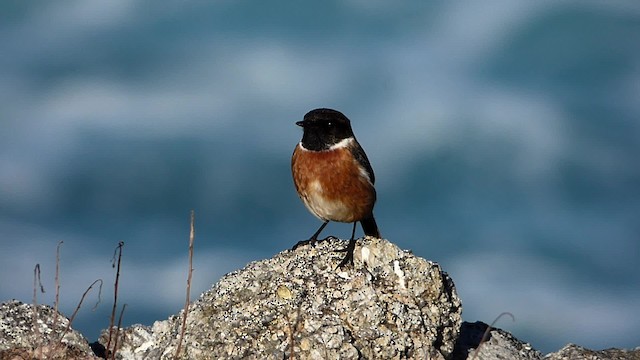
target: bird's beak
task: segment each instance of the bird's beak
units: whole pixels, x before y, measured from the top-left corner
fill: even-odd
[[[297,125],[301,127],[304,127],[305,123],[304,121],[300,121],[296,122],[296,126]]]

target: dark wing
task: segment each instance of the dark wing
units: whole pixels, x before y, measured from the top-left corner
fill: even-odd
[[[365,170],[369,176],[369,178],[372,184],[375,184],[375,177],[374,172],[371,166],[366,154],[363,149],[357,141],[354,142],[354,146],[349,147],[351,152],[354,157],[358,162]]]

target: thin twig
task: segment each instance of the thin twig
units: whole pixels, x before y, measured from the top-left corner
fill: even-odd
[[[56,250],[56,255],[55,278],[55,284],[56,290],[55,294],[54,307],[55,312],[53,322],[52,328],[56,330],[56,327],[59,315],[59,300],[60,288],[59,275],[60,253],[60,248],[64,241],[59,241]]]
[[[80,309],[85,298],[89,292],[98,282],[100,283],[98,295],[98,299],[96,303],[93,308],[93,311],[97,307],[101,300],[101,294],[103,283],[103,279],[97,279],[86,289],[81,298],[70,318],[68,323],[64,331],[60,337],[60,342],[69,330],[77,314]]]
[[[488,337],[490,332],[495,324],[502,316],[507,315],[515,322],[515,318],[513,314],[509,312],[504,312],[500,314],[499,314],[490,325],[486,328],[484,333],[478,345],[474,351],[474,353],[471,359],[471,360],[475,360],[478,354],[482,344],[486,341]]]
[[[127,305],[128,304],[124,304],[121,310],[119,317],[115,335],[113,350],[111,353],[112,359],[114,360],[116,359],[116,355],[118,344],[119,333],[123,316],[123,314]]]
[[[174,357],[177,359],[180,353],[183,340],[186,329],[186,323],[190,302],[190,293],[192,277],[193,269],[193,247],[195,235],[195,213],[192,209],[190,220],[189,252],[189,263],[186,294],[186,297],[183,315],[179,340],[175,355]]]
[[[41,293],[45,293],[44,287],[41,282],[41,274],[40,267],[39,263],[35,265],[34,270],[33,296],[33,330],[38,340],[40,337],[38,325],[38,320],[39,316],[38,311],[37,294],[38,284]],[[39,350],[36,358],[42,358],[42,348],[38,346]]]
[[[111,314],[110,318],[109,333],[107,345],[107,351],[111,350],[111,344],[113,328],[117,306],[118,288],[120,272],[122,252],[122,249],[124,245],[124,241],[120,241],[118,245],[114,251],[114,255],[112,259],[112,268],[117,266],[114,290],[114,300]],[[117,260],[116,259],[116,253],[118,253]]]
[[[289,356],[289,360],[295,360],[295,354],[294,339],[293,332],[294,330],[291,324],[291,322],[289,318],[289,313],[286,313],[286,319],[287,325],[289,332],[288,330],[289,349],[290,353]]]

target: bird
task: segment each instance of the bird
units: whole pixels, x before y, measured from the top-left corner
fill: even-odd
[[[293,181],[298,195],[308,210],[323,222],[319,228],[309,239],[300,241],[293,246],[292,250],[307,244],[315,245],[319,241],[318,236],[330,221],[348,223],[353,223],[353,229],[347,248],[338,251],[347,253],[338,266],[340,268],[353,264],[353,254],[356,243],[355,238],[356,225],[359,221],[366,236],[381,237],[373,212],[377,194],[374,186],[375,175],[366,153],[356,139],[352,129],[350,120],[341,112],[327,108],[319,108],[310,111],[295,124],[303,128],[302,140],[295,147],[291,161]]]

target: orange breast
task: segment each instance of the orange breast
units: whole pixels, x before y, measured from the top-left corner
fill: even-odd
[[[371,216],[376,198],[376,193],[372,184],[362,175],[363,169],[353,157],[347,147],[329,151],[314,151],[304,150],[298,144],[294,151],[292,159],[292,171],[296,190],[308,209],[317,217],[324,220],[343,222],[354,222]]]

